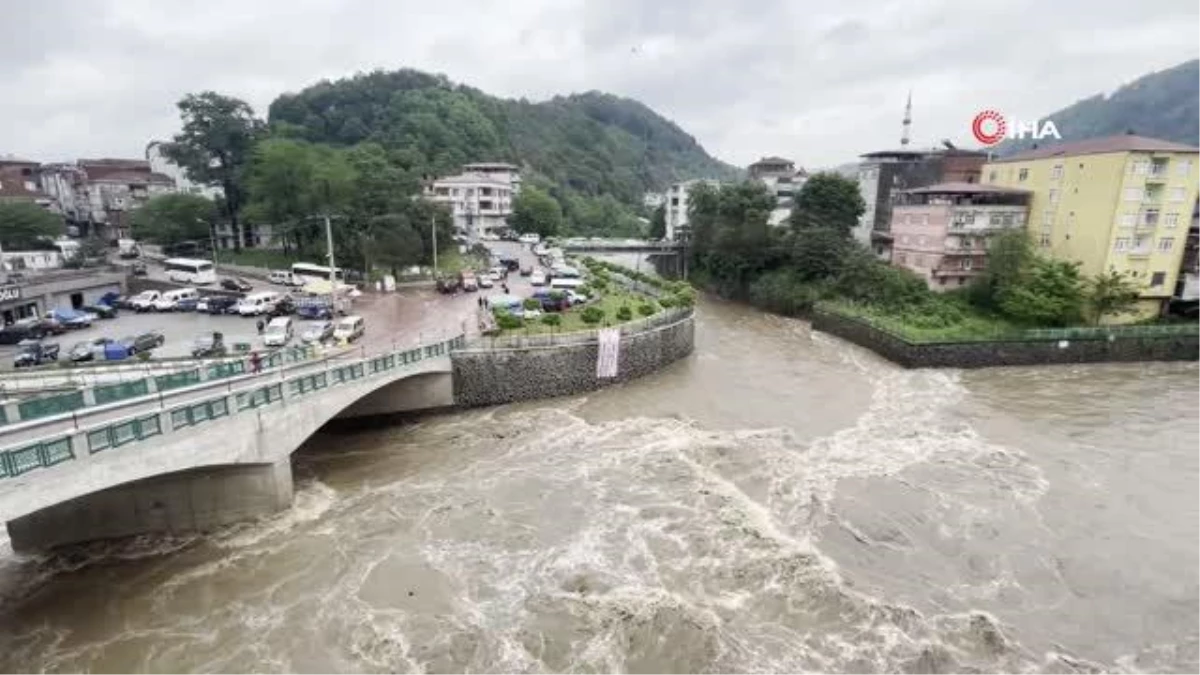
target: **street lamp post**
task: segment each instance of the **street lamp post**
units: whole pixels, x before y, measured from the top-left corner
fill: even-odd
[[[431,215],[431,226],[432,248],[432,260],[434,277],[436,277],[438,272],[437,251],[437,243],[436,220],[435,215]]]
[[[215,235],[215,224],[200,218],[194,219],[197,223],[206,225],[209,233],[211,253],[214,274],[216,274],[218,266],[217,249],[217,245]]]

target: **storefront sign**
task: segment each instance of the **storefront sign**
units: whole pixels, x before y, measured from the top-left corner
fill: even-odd
[[[4,302],[21,299],[21,290],[19,286],[13,285],[6,285],[4,286],[0,286],[0,302]]]

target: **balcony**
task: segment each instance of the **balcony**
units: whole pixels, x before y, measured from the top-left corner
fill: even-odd
[[[1161,161],[1152,163],[1146,178],[1147,182],[1165,182],[1169,174],[1169,167],[1167,161]]]

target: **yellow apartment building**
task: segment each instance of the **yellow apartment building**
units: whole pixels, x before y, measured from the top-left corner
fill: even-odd
[[[1088,277],[1110,268],[1126,274],[1142,287],[1142,298],[1136,315],[1125,320],[1155,316],[1173,293],[1180,270],[1190,222],[1200,183],[1200,149],[1133,134],[1058,144],[1034,149],[984,164],[981,183],[1031,191],[1027,227],[1040,250],[1056,258],[1081,262],[1081,272]]]

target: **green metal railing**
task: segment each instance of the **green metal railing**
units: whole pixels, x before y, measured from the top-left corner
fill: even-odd
[[[77,437],[90,455],[135,443],[178,430],[205,424],[246,410],[260,408],[282,401],[286,397],[296,397],[412,364],[430,357],[448,354],[451,350],[465,346],[465,338],[461,337],[404,351],[375,356],[325,370],[235,392],[131,417],[85,430]],[[38,468],[50,466],[76,458],[72,434],[47,439],[0,452],[0,477],[18,476]],[[50,410],[52,405],[59,409],[72,410],[71,406],[82,407],[82,392],[73,392],[57,397],[26,402]],[[105,386],[103,397],[110,402],[134,396],[136,391],[146,386],[146,380]],[[184,377],[167,381],[168,388],[183,386]],[[198,377],[199,369],[174,375]],[[237,373],[232,369],[223,376]]]
[[[29,420],[56,415],[76,410],[85,407],[84,398],[82,391],[74,391],[20,402],[17,407],[19,412],[20,420]]]
[[[55,439],[36,442],[17,449],[6,451],[0,455],[0,476],[7,477],[13,477],[18,476],[38,468],[49,467],[75,458],[72,446],[72,439],[68,436]]]
[[[148,394],[148,384],[146,379],[136,381],[107,385],[98,385],[92,388],[96,406]]]
[[[193,385],[201,382],[201,378],[199,369],[195,369],[164,375],[154,377],[157,391],[162,392]]]

